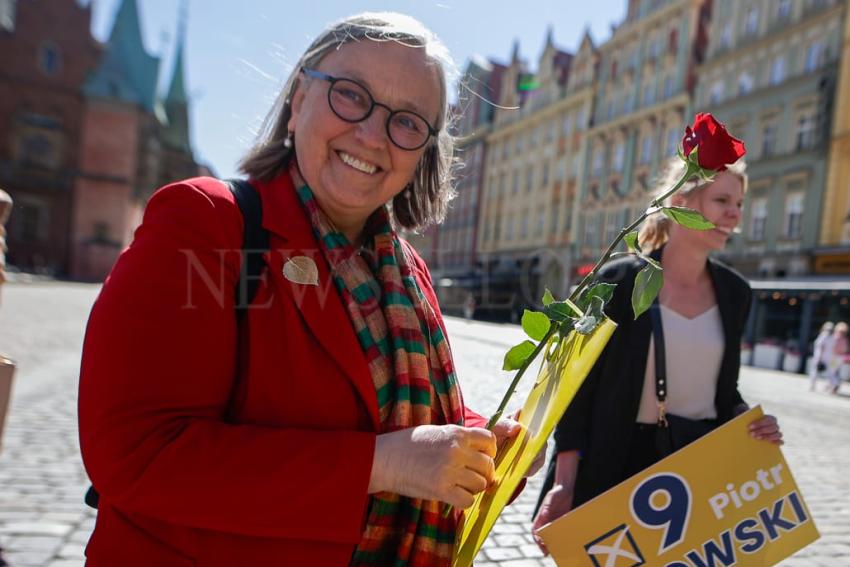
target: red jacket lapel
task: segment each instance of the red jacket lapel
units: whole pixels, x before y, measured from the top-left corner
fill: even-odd
[[[379,427],[376,393],[364,354],[357,340],[347,313],[331,278],[328,266],[319,248],[308,220],[288,174],[282,174],[269,183],[253,181],[261,196],[263,205],[263,227],[270,232],[270,251],[266,256],[272,285],[282,290],[291,297],[310,331],[342,370],[352,381],[367,407],[376,431]],[[318,286],[290,281],[283,274],[283,268],[287,261],[297,256],[305,256],[314,261],[318,270]],[[351,332],[340,332],[347,329]]]

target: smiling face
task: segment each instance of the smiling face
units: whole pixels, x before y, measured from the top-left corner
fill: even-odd
[[[740,178],[735,174],[728,172],[722,172],[716,176],[712,183],[686,196],[675,196],[673,200],[674,204],[698,210],[708,220],[714,224],[715,228],[707,231],[691,230],[674,224],[671,237],[685,238],[709,250],[719,250],[723,249],[729,237],[740,222],[741,218],[743,201],[743,186]]]
[[[377,106],[367,119],[358,123],[349,123],[336,116],[329,106],[327,97],[330,83],[326,80],[305,78],[303,74],[292,100],[292,116],[288,129],[294,132],[297,163],[300,175],[312,190],[319,205],[332,222],[352,240],[357,238],[367,218],[405,188],[412,180],[418,164],[427,146],[414,151],[400,149],[388,137],[386,127],[388,110]],[[429,62],[424,49],[403,46],[393,41],[380,42],[365,40],[345,44],[330,53],[316,66],[317,70],[334,77],[351,79],[366,87],[375,100],[395,110],[411,110],[423,116],[433,125],[437,125],[440,108],[441,92],[438,68]]]

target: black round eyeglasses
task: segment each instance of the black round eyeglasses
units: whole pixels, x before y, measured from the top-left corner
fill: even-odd
[[[419,149],[427,143],[431,136],[436,136],[438,131],[431,126],[425,118],[415,112],[406,110],[394,110],[385,104],[375,101],[368,89],[354,80],[335,77],[316,70],[301,67],[301,72],[310,77],[330,82],[327,98],[329,106],[336,116],[349,123],[357,123],[366,120],[378,105],[389,112],[385,126],[388,137],[399,148],[410,151]]]

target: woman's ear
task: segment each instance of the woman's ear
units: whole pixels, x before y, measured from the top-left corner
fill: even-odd
[[[296,84],[290,99],[290,103],[291,115],[287,125],[288,131],[292,132],[296,131],[295,125],[302,109],[305,96],[305,87],[299,78]]]

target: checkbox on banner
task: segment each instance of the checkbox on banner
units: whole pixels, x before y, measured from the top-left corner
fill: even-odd
[[[622,524],[584,546],[587,553],[595,567],[637,567],[645,564],[645,559],[630,532],[628,524]]]

